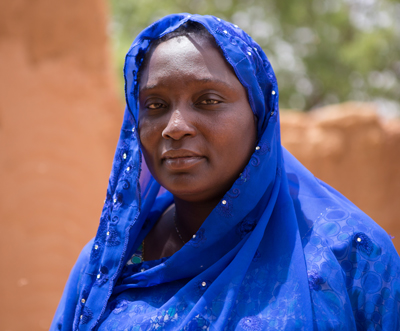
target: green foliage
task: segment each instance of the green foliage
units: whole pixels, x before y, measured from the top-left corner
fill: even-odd
[[[400,112],[400,13],[400,4],[398,0],[305,0],[301,1],[291,0],[284,1],[276,0],[251,0],[245,1],[231,0],[110,0],[112,11],[111,31],[121,84],[124,57],[131,43],[139,32],[154,21],[168,14],[182,12],[214,15],[237,24],[256,40],[264,50],[269,58],[276,73],[280,90],[280,107],[307,110],[327,104],[350,100],[377,101],[386,106],[383,111]]]

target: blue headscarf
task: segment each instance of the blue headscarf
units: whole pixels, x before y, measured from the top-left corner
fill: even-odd
[[[184,14],[166,16],[145,29],[134,41],[127,55],[124,72],[126,81],[125,90],[127,105],[97,236],[83,250],[71,274],[52,326],[53,330],[298,330],[399,330],[400,275],[399,258],[387,234],[366,215],[339,193],[315,177],[281,146],[279,121],[278,88],[274,73],[264,52],[249,36],[236,26],[215,17]],[[215,39],[226,59],[247,91],[250,105],[258,120],[258,142],[251,159],[237,180],[204,222],[194,237],[172,256],[158,261],[147,261],[133,267],[125,267],[128,260],[166,208],[173,203],[173,196],[168,192],[160,193],[160,185],[153,179],[142,159],[138,130],[138,71],[151,42],[175,30],[189,20],[202,24]]]

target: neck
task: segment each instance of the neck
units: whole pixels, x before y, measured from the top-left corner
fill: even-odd
[[[175,197],[175,211],[176,223],[181,234],[184,240],[187,241],[196,233],[203,223],[208,216],[217,205],[220,199],[216,200],[197,202],[191,202],[185,201]]]

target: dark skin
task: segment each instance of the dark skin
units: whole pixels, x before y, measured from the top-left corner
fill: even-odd
[[[173,194],[175,202],[162,216],[145,239],[145,260],[152,260],[172,255],[184,245],[174,227],[174,213],[176,213],[176,223],[184,241],[188,241],[197,231],[204,221],[230,188],[248,162],[254,150],[256,142],[256,121],[248,101],[246,90],[239,81],[232,69],[214,46],[203,37],[176,37],[158,45],[150,56],[148,64],[141,76],[139,123],[139,132],[144,156],[149,169],[156,180]]]

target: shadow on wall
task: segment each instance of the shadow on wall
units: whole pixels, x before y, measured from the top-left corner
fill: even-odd
[[[0,215],[2,223],[0,254],[3,271],[0,286],[0,317],[2,330],[44,330],[48,329],[70,270],[84,244],[94,236],[104,199],[113,154],[118,137],[123,107],[117,96],[106,34],[107,9],[103,0],[60,0],[56,2],[52,0],[16,0],[0,2],[0,183]],[[395,201],[400,195],[400,175],[398,170],[400,141],[399,122],[382,124],[368,105],[347,104],[307,114],[282,113],[283,144],[319,177],[341,191],[374,218],[391,234],[400,236],[396,215],[400,214],[400,204]]]

